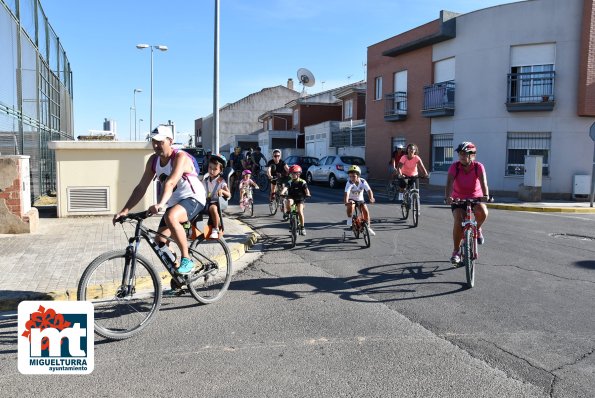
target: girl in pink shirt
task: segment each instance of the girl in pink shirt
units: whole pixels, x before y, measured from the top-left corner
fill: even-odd
[[[407,154],[402,156],[399,161],[397,168],[397,178],[399,178],[399,185],[402,192],[408,184],[412,186],[416,179],[411,179],[407,182],[404,180],[409,177],[415,177],[419,175],[419,169],[422,173],[422,177],[428,176],[428,173],[420,157],[417,155],[418,149],[416,145],[412,143],[407,145]]]
[[[448,171],[448,175],[445,190],[445,199],[447,204],[451,205],[454,223],[453,226],[453,252],[451,258],[451,262],[456,266],[460,261],[459,254],[459,247],[463,234],[462,223],[465,216],[466,208],[465,203],[454,203],[452,199],[474,199],[481,198],[486,200],[490,197],[484,165],[476,161],[476,146],[470,142],[463,142],[454,150],[458,152],[459,160],[451,165]],[[481,227],[488,215],[487,206],[483,203],[477,203],[473,208],[478,228],[478,244],[484,244],[484,239]]]

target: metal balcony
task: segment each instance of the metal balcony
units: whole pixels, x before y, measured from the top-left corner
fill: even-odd
[[[385,97],[385,106],[384,121],[401,121],[406,119],[407,115],[407,92],[396,92],[395,93],[387,94]]]
[[[549,71],[545,72],[510,73],[508,76],[507,100],[506,105],[509,112],[548,111],[552,111],[555,104],[554,90],[555,76],[555,71]]]
[[[422,110],[422,116],[427,117],[435,117],[450,116],[454,115],[455,105],[455,84],[454,79],[450,81],[442,82],[430,85],[424,86],[424,100]]]

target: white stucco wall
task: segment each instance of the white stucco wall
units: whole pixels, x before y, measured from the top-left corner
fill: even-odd
[[[457,31],[455,39],[437,44],[433,49],[433,60],[437,61],[455,56],[456,108],[454,117],[432,118],[431,134],[454,133],[453,145],[466,140],[473,141],[478,147],[478,160],[486,165],[490,188],[496,190],[516,191],[523,180],[523,176],[505,176],[507,132],[551,132],[550,175],[543,178],[543,192],[554,193],[571,193],[574,174],[590,174],[593,151],[593,143],[587,134],[595,118],[577,117],[577,98],[580,36],[583,0],[532,0],[486,8],[457,17]],[[510,50],[512,45],[555,43],[555,106],[553,111],[527,112],[508,112],[505,105],[507,96],[507,75],[510,71]],[[445,172],[432,173],[432,184],[445,184]]]

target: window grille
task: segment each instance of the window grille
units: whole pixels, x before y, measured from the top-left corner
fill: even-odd
[[[432,171],[447,171],[453,161],[453,134],[434,134],[432,137]]]
[[[549,153],[551,149],[551,132],[509,132],[507,135],[507,152],[506,175],[510,176],[515,175],[524,175],[525,170],[524,167],[526,155],[539,155],[543,156],[542,173],[543,177],[549,175]]]

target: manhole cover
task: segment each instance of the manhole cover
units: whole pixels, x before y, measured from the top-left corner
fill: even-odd
[[[559,233],[551,233],[549,235],[555,238],[566,239],[578,240],[587,241],[595,241],[595,237],[588,236],[575,234]]]

